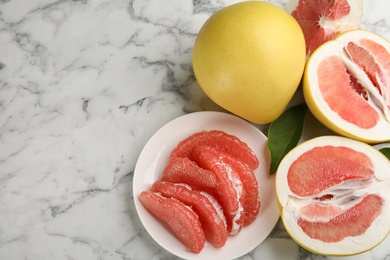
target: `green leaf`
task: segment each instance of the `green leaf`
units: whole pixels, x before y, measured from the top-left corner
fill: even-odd
[[[390,160],[390,148],[388,147],[384,148],[379,149],[379,151],[383,154]]]
[[[307,105],[303,103],[292,107],[286,110],[280,117],[270,124],[268,131],[268,135],[267,146],[271,156],[270,173],[271,175],[275,173],[281,161],[286,154],[293,148],[297,145],[302,135],[305,118],[307,110]]]

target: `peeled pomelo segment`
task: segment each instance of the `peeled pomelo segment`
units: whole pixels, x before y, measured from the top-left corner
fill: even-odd
[[[221,207],[211,195],[192,190],[191,187],[180,184],[176,184],[162,181],[156,181],[152,186],[152,191],[159,192],[165,197],[174,198],[191,207],[193,211],[197,214],[206,238],[211,244],[218,248],[222,246],[227,242],[228,234],[226,227],[226,221]]]
[[[213,130],[209,131],[204,131],[198,132],[181,141],[173,150],[171,153],[171,158],[176,157],[187,157],[191,159],[192,150],[197,146],[202,145],[207,145],[212,146],[218,149],[228,153],[236,157],[246,163],[251,169],[255,169],[259,166],[259,161],[256,155],[250,147],[246,143],[242,141],[237,137],[233,135],[228,134],[223,131],[219,130]]]
[[[194,161],[203,168],[213,171],[217,179],[218,184],[215,190],[217,199],[222,207],[227,221],[227,229],[230,235],[237,235],[241,230],[245,220],[244,218],[242,202],[244,201],[245,195],[245,191],[243,188],[242,182],[238,173],[233,169],[231,165],[221,162],[223,156],[222,152],[215,148],[205,145],[196,146],[192,154]]]
[[[214,173],[212,171],[199,167],[195,162],[191,160],[186,157],[174,157],[169,160],[167,165],[164,169],[162,175],[161,180],[176,183],[185,183],[195,188],[202,190],[208,191],[214,189],[217,185],[217,180]]]
[[[312,114],[326,126],[337,133],[348,137],[370,143],[384,142],[390,139],[390,118],[388,82],[390,82],[390,44],[387,40],[375,34],[361,30],[355,30],[344,33],[332,40],[325,43],[312,54],[307,62],[303,80],[303,91],[305,100]]]
[[[363,13],[363,0],[330,0],[326,1],[312,0],[291,0],[286,3],[285,8],[297,21],[301,27],[305,37],[307,55],[308,56],[322,44],[336,37],[341,33],[351,30],[359,28]]]
[[[258,184],[256,177],[254,173],[248,166],[248,165],[238,160],[234,157],[226,153],[220,152],[220,162],[224,164],[228,165],[232,168],[234,172],[237,172],[242,182],[243,189],[245,190],[245,196],[242,202],[244,218],[245,220],[243,225],[246,226],[251,224],[255,220],[259,213],[261,204],[260,203]]]
[[[201,224],[197,215],[183,203],[177,200],[163,197],[152,191],[144,191],[139,195],[139,199],[142,204],[149,212],[169,226],[175,235],[187,248],[190,252],[199,253],[204,248],[205,242],[205,236]]]
[[[294,195],[302,197],[309,196],[320,193],[324,190],[343,182],[351,180],[367,179],[372,178],[374,174],[372,161],[366,154],[347,147],[339,146],[328,146],[315,147],[299,156],[291,165],[288,171],[287,178],[289,188]]]
[[[349,210],[341,214],[326,222],[316,221],[318,222],[312,222],[300,219],[298,220],[298,224],[302,229],[305,234],[314,239],[329,243],[334,242],[338,242],[347,237],[352,237],[359,236],[365,233],[367,229],[371,226],[374,221],[382,211],[383,203],[381,197],[370,194],[365,197],[361,202]]]
[[[322,136],[304,142],[290,151],[282,160],[276,174],[276,192],[281,208],[281,217],[286,230],[294,240],[305,248],[316,253],[326,255],[352,255],[366,251],[374,247],[384,240],[390,231],[390,172],[390,161],[377,150],[371,146],[362,142],[339,136]]]

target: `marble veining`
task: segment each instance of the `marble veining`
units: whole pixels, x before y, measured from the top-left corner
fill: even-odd
[[[139,155],[146,142],[162,125],[183,114],[203,110],[222,110],[205,96],[197,84],[192,71],[191,56],[193,42],[200,27],[210,15],[222,7],[238,1],[231,0],[66,0],[0,0],[0,259],[177,259],[155,243],[142,226],[134,207],[132,191],[133,172]],[[307,252],[291,240],[279,222],[270,235],[261,245],[240,259],[337,259],[337,257],[324,257]],[[390,40],[390,3],[386,0],[366,0],[362,28],[371,30]],[[390,237],[376,248],[364,254],[342,259],[390,259]],[[283,7],[287,0],[269,1]]]

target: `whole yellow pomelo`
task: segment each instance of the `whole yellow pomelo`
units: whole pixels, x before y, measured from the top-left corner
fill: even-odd
[[[298,23],[291,15],[281,8],[270,3],[259,1],[248,1],[234,4],[223,8],[212,15],[202,26],[195,40],[192,59],[195,76],[200,86],[206,94],[216,103],[227,110],[253,123],[262,124],[270,123],[280,116],[283,112],[294,94],[300,82],[303,72],[306,59],[305,41],[303,33]]]

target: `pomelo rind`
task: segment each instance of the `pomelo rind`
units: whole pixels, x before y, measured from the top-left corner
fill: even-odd
[[[390,140],[390,123],[383,118],[380,119],[375,127],[368,129],[363,129],[353,124],[346,121],[338,116],[326,103],[318,87],[318,77],[316,71],[320,62],[326,57],[333,55],[341,56],[348,66],[352,67],[357,66],[350,61],[349,62],[343,49],[347,42],[363,38],[374,40],[386,48],[390,54],[390,43],[382,37],[374,33],[359,29],[343,33],[331,41],[326,42],[314,51],[306,64],[303,80],[303,92],[305,100],[312,114],[323,124],[334,132],[347,137],[369,143],[378,143],[385,142]],[[362,83],[373,88],[375,88],[365,73],[360,73],[356,75]]]
[[[323,255],[336,256],[346,256],[359,254],[370,250],[380,244],[389,235],[390,231],[390,195],[390,161],[381,153],[373,147],[362,142],[339,136],[321,136],[302,143],[288,153],[284,158],[279,166],[276,176],[276,192],[282,221],[286,230],[293,239],[302,247],[312,252]],[[290,166],[301,154],[317,146],[326,146],[324,145],[345,146],[350,147],[357,151],[362,152],[369,156],[372,160],[377,185],[364,190],[356,191],[358,195],[367,192],[371,194],[379,194],[384,200],[381,214],[365,232],[362,236],[349,237],[337,243],[325,243],[311,238],[304,233],[297,224],[296,217],[289,207],[290,200],[289,197],[294,196],[289,188],[287,181],[287,173]]]

